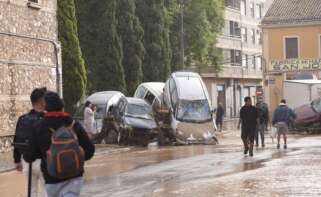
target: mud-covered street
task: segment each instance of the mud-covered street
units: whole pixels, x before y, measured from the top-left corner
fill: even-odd
[[[183,146],[163,147],[151,146],[147,148],[122,147],[107,151],[100,147],[94,159],[87,164],[85,185],[82,191],[82,196],[87,197],[113,196],[117,197],[162,196],[202,196],[206,197],[217,196],[321,196],[321,190],[319,184],[321,180],[321,136],[305,136],[291,135],[289,143],[289,148],[285,150],[278,150],[268,137],[266,139],[268,143],[265,149],[260,148],[256,150],[253,158],[243,155],[241,144],[237,134],[226,133],[220,136],[221,145],[211,146]],[[14,172],[9,172],[0,174],[0,188],[4,197],[23,196],[23,188],[24,178],[21,174]]]

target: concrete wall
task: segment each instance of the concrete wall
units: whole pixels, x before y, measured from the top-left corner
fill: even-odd
[[[59,61],[59,48],[57,52],[53,43],[57,43],[57,26],[56,11],[57,7],[56,0],[40,0],[39,3],[32,7],[28,6],[28,0],[0,0],[0,92],[0,136],[13,134],[16,121],[19,115],[26,112],[30,109],[29,95],[34,88],[45,86],[52,90],[56,90],[56,77],[57,53]]]

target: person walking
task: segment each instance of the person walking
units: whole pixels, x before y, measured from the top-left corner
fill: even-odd
[[[38,122],[43,118],[43,113],[45,109],[44,95],[47,91],[45,87],[43,88],[37,88],[32,91],[30,98],[33,109],[30,112],[19,117],[16,128],[13,143],[14,145],[13,156],[16,170],[20,172],[23,171],[25,175],[26,179],[26,183],[30,184],[32,185],[26,185],[27,191],[32,197],[45,196],[44,191],[43,193],[44,181],[41,173],[40,166],[40,159],[36,159],[33,163],[27,163],[22,157],[27,146]],[[32,170],[29,172],[30,168]]]
[[[242,124],[241,131],[241,137],[243,142],[244,148],[244,153],[245,155],[249,153],[250,156],[253,157],[253,149],[255,133],[256,128],[258,119],[257,110],[253,105],[252,107],[252,101],[250,97],[247,97],[243,100],[245,101],[245,105],[241,108],[240,113],[240,119],[238,125],[238,130]]]
[[[259,101],[256,106],[258,114],[258,118],[259,120],[257,126],[255,138],[256,146],[257,148],[259,145],[259,137],[260,135],[261,142],[261,146],[264,147],[265,147],[265,138],[264,134],[267,128],[267,125],[269,121],[269,111],[267,105],[261,101]]]
[[[288,127],[292,120],[293,120],[297,117],[296,116],[292,109],[289,108],[286,104],[286,100],[282,98],[281,102],[273,114],[273,118],[272,122],[273,126],[277,128],[277,141],[278,141],[277,145],[277,149],[281,148],[280,147],[280,141],[281,135],[283,135],[284,145],[284,149],[287,149],[287,137]]]
[[[88,135],[90,139],[92,139],[95,133],[94,128],[95,116],[94,118],[95,114],[94,108],[95,109],[94,105],[89,101],[88,100],[85,104],[84,115],[84,128]]]
[[[219,103],[219,104],[216,111],[216,125],[217,125],[220,132],[222,132],[223,126],[223,120],[225,112],[223,107],[222,103]]]
[[[63,112],[64,104],[58,94],[53,92],[49,92],[45,94],[46,112],[43,119],[36,129],[32,136],[27,150],[24,155],[24,159],[28,162],[32,162],[40,157],[41,161],[41,169],[45,182],[45,186],[48,197],[78,197],[80,193],[83,184],[84,162],[92,158],[95,152],[95,148],[81,124],[74,121],[68,113]]]

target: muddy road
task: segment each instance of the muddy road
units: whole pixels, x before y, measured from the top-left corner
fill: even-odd
[[[188,197],[239,196],[321,196],[321,136],[291,136],[287,150],[277,150],[275,145],[267,138],[268,143],[266,147],[255,150],[253,159],[243,155],[241,143],[239,136],[225,134],[220,136],[221,145],[211,146],[184,146],[139,148],[127,147],[116,148],[112,150],[100,148],[94,159],[87,163],[86,167],[85,184],[82,191],[82,197],[161,197],[184,196]],[[22,174],[14,171],[0,174],[0,189],[4,197],[24,196],[24,178]]]
[[[253,158],[248,157],[243,155],[240,143],[235,139],[234,143],[228,143],[224,145],[214,146],[192,146],[170,147],[158,149],[138,150],[115,156],[106,160],[102,158],[99,162],[101,166],[90,172],[81,196],[90,196],[94,197],[107,196],[121,197],[158,196],[186,196],[190,197],[201,196],[207,197],[218,196],[321,196],[321,136],[315,136],[313,137],[300,137],[291,139],[288,150],[277,150],[273,144],[269,144],[265,149],[260,148],[256,150]]]

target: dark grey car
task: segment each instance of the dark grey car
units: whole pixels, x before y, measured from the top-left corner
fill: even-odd
[[[119,128],[118,133],[120,138],[120,142],[125,144],[142,145],[146,146],[150,142],[157,138],[158,133],[158,129],[153,114],[152,107],[145,100],[136,98],[131,98],[127,97],[127,98],[122,97],[119,102],[114,108],[113,113],[115,121],[118,126],[115,128]]]

